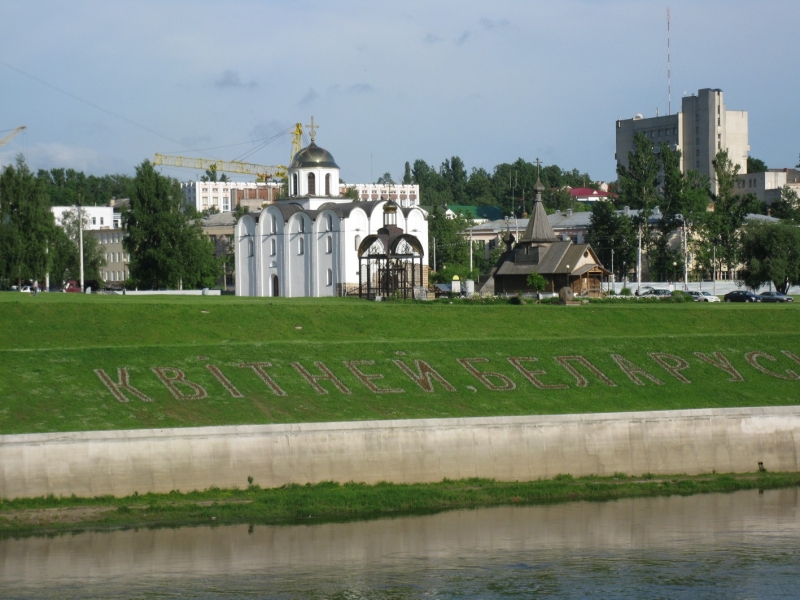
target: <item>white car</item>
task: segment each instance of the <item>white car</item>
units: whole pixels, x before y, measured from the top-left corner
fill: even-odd
[[[721,302],[719,297],[707,291],[692,291],[688,293],[693,297],[695,302]]]
[[[33,292],[31,286],[24,285],[26,286],[21,286],[19,289],[20,292],[29,293]]]

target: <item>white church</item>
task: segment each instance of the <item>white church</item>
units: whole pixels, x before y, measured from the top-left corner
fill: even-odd
[[[373,299],[378,296],[396,295],[406,298],[416,298],[427,283],[428,225],[425,212],[417,205],[400,206],[391,198],[367,201],[356,201],[340,196],[340,170],[330,152],[316,145],[312,128],[310,145],[296,153],[288,171],[288,197],[266,206],[258,213],[244,215],[235,223],[235,242],[236,296],[311,297],[354,295]]]

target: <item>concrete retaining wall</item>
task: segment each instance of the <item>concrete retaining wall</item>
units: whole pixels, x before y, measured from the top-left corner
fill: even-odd
[[[532,480],[569,472],[572,476],[650,473],[756,472],[759,462],[772,471],[800,471],[800,407],[753,408],[484,418],[325,423],[13,435],[0,436],[0,497],[11,498],[51,494],[84,496],[196,490],[211,487],[246,487],[248,475],[263,487],[330,480],[368,482],[388,481],[405,483],[439,481],[445,478],[487,477],[502,480]]]

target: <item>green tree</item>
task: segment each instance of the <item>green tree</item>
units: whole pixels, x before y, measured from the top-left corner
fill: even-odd
[[[120,198],[129,197],[133,179],[126,175],[107,175],[100,177],[92,175],[87,176],[72,169],[53,169],[49,171],[40,169],[37,173],[36,177],[44,186],[52,206],[76,206],[80,204],[87,206],[106,205],[111,198]]]
[[[777,290],[787,294],[790,286],[800,284],[800,229],[791,224],[749,223],[742,233],[742,244],[741,259],[744,266],[739,275],[746,285],[754,289],[771,281]]]
[[[768,169],[767,165],[761,160],[757,158],[751,157],[747,157],[747,173],[753,173],[766,172]]]
[[[0,176],[0,277],[20,282],[26,280],[39,280],[43,282],[50,265],[49,247],[54,238],[56,226],[45,187],[31,172],[27,166],[23,156],[18,155],[15,167],[10,165],[5,168]]]
[[[684,226],[688,237],[691,226],[702,218],[708,205],[708,182],[696,170],[690,170],[684,175],[681,170],[681,152],[670,148],[668,144],[664,143],[659,147],[658,155],[664,179],[659,198],[659,206],[660,216],[656,224],[658,234],[653,236],[649,256],[651,271],[659,281],[673,278],[676,269],[683,271],[683,253],[680,247],[674,247],[673,232],[679,230],[683,233]]]
[[[545,277],[540,274],[535,272],[531,272],[526,278],[526,282],[528,286],[538,292],[544,291],[546,288],[548,283]]]
[[[772,205],[772,215],[778,218],[798,224],[800,224],[800,199],[796,191],[785,185],[781,190],[780,199]]]
[[[343,197],[348,198],[354,201],[360,201],[359,191],[354,187],[347,187],[342,195]]]
[[[466,201],[469,205],[476,206],[493,206],[498,204],[493,194],[491,177],[485,169],[481,168],[473,168],[471,172],[465,187]]]
[[[737,195],[733,191],[738,180],[739,166],[731,161],[726,150],[718,152],[713,162],[717,191],[711,194],[713,209],[702,216],[701,225],[707,244],[716,248],[717,271],[724,264],[731,270],[738,264],[740,247],[739,233],[748,213],[758,211],[760,203],[753,194]]]
[[[593,204],[588,237],[589,242],[604,266],[611,271],[613,265],[613,271],[618,280],[622,280],[630,267],[635,264],[638,246],[637,231],[632,219],[626,215],[617,213],[612,202],[607,199]]]
[[[227,182],[229,177],[224,173],[218,175],[217,167],[216,164],[212,164],[205,172],[207,174],[201,177],[201,181],[206,182]]]
[[[448,160],[446,159],[442,164],[439,172],[449,190],[453,203],[460,205],[464,204],[467,198],[466,189],[468,178],[466,170],[463,162],[457,155]]]
[[[410,164],[407,160],[404,166],[404,173],[402,181],[402,185],[409,185],[413,183],[413,181]]]
[[[452,195],[449,184],[433,167],[429,165],[423,160],[416,160],[413,165],[412,170],[413,183],[420,185],[420,204],[427,206],[440,206],[453,203]]]
[[[642,228],[643,245],[649,248],[651,239],[650,218],[659,202],[657,190],[659,167],[659,162],[654,152],[652,141],[639,132],[633,137],[634,148],[628,155],[628,168],[621,164],[617,168],[620,204],[639,210],[639,214],[634,220],[636,226]]]
[[[469,272],[469,243],[461,233],[473,223],[459,214],[454,218],[446,218],[444,207],[436,206],[428,217],[429,233],[429,250],[428,255],[430,267],[434,267],[433,260],[434,253],[433,244],[436,244],[436,263],[437,271],[441,271],[446,266],[452,268],[464,268]]]
[[[387,171],[377,179],[377,184],[394,185],[395,183],[389,171]]]
[[[190,220],[181,210],[182,193],[178,181],[157,174],[150,161],[144,161],[136,170],[135,184],[129,208],[123,213],[123,223],[127,230],[123,245],[130,254],[130,277],[134,284],[140,287],[167,288],[212,286],[221,272],[212,242],[203,234],[198,220]]]
[[[243,216],[249,214],[250,210],[248,206],[242,205],[238,205],[233,212],[234,221],[237,222]]]
[[[56,234],[51,245],[51,268],[50,273],[52,281],[63,282],[71,280],[78,280],[80,276],[80,253],[79,209],[78,208],[64,212],[61,218],[61,226],[56,228]],[[102,281],[101,271],[106,262],[96,237],[86,231],[84,226],[83,242],[84,260],[84,279]],[[87,219],[84,215],[84,224]]]

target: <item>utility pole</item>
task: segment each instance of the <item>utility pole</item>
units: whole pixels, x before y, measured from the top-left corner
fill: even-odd
[[[713,272],[713,294],[716,295],[716,246],[713,246],[713,256],[712,260]]]
[[[687,238],[687,234],[686,223],[684,219],[683,224],[683,242],[684,264],[684,291],[688,291],[688,267]]]
[[[614,285],[614,289],[615,289],[615,285],[614,264],[614,250],[612,247],[611,252],[611,269],[612,285]]]
[[[639,227],[638,236],[637,266],[637,292],[641,293],[641,264],[642,254],[641,250],[642,232],[642,227],[640,223]]]
[[[435,273],[437,271],[436,262],[436,239],[437,238],[433,237],[433,269]]]
[[[79,224],[79,245],[80,267],[80,278],[81,294],[84,290],[84,258],[83,235],[83,213],[82,200],[79,194],[78,199],[79,204],[78,208]]]
[[[472,227],[470,227],[470,240],[469,238],[470,250],[469,254],[470,260],[470,276],[473,269],[473,234]]]

